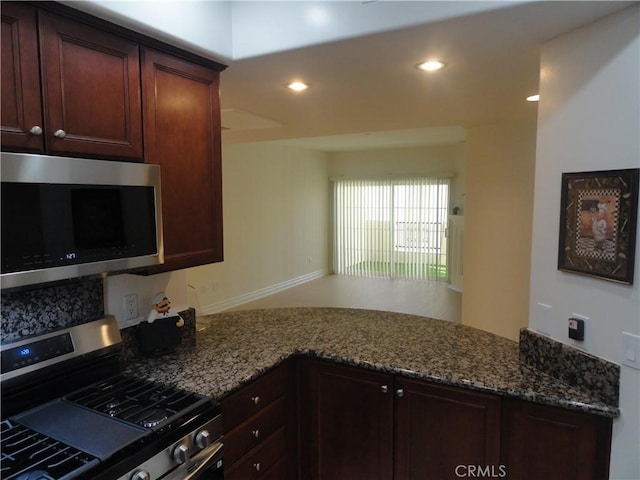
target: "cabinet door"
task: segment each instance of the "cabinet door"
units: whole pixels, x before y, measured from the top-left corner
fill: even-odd
[[[1,7],[2,19],[1,36],[1,141],[3,150],[14,150],[40,153],[44,151],[42,108],[40,92],[36,19],[36,11],[31,6],[13,2],[2,2]]]
[[[403,378],[396,377],[395,430],[395,480],[433,480],[454,479],[469,475],[468,466],[486,468],[496,476],[500,475],[500,397]]]
[[[45,109],[45,136],[48,153],[142,161],[142,117],[140,95],[140,73],[138,45],[129,41],[77,22],[39,12],[41,68]]]
[[[312,480],[351,480],[356,479],[379,480],[391,480],[393,473],[393,414],[392,375],[312,360],[308,362],[303,372],[304,384],[301,393],[301,420],[303,427],[301,434],[301,459],[303,466],[301,478]]]
[[[516,401],[506,401],[503,416],[503,428],[502,457],[507,469],[508,477],[521,480],[533,479],[558,480],[599,480],[608,478],[608,474],[611,434],[611,420],[568,410]]]
[[[146,162],[161,165],[165,265],[158,270],[171,270],[204,264],[222,260],[222,195],[221,188],[220,111],[218,91],[219,72],[149,49],[143,49],[143,94],[145,153]]]

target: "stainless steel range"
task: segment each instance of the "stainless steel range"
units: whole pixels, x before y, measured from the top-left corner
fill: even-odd
[[[4,480],[160,480],[181,480],[222,478],[222,430],[218,404],[208,397],[186,391],[179,387],[120,374],[119,355],[122,343],[115,318],[107,318],[0,347],[2,379],[2,415],[0,475]]]

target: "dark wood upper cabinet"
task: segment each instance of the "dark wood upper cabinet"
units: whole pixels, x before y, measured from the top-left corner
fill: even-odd
[[[2,2],[2,150],[112,160],[143,161],[161,166],[164,265],[140,273],[152,274],[222,261],[223,257],[220,105],[219,98],[219,75],[225,66],[54,2]]]
[[[48,153],[142,161],[143,155],[140,85],[139,46],[135,43],[95,28],[41,11],[39,15],[41,68],[45,111],[45,129],[44,136]]]
[[[29,5],[11,2],[2,2],[1,7],[2,19],[1,36],[1,141],[3,149],[39,153],[44,152],[44,126],[41,99],[36,10]]]
[[[142,81],[144,120],[145,162],[161,165],[165,264],[152,272],[172,270],[219,261],[223,259],[221,154],[220,133],[219,72],[153,49],[142,48]]]
[[[468,476],[468,466],[481,466],[490,470],[494,478],[502,476],[507,472],[500,468],[500,425],[501,403],[499,397],[396,376],[395,429],[395,480],[435,480],[456,479]]]
[[[143,157],[139,48],[136,43],[100,29],[16,2],[2,2],[2,148],[6,150],[108,159],[142,161]]]

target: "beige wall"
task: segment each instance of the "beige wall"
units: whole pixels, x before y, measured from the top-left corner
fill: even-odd
[[[224,262],[187,269],[187,278],[189,303],[201,313],[210,313],[232,307],[293,285],[297,282],[324,274],[328,271],[329,211],[328,158],[326,153],[268,143],[226,145],[223,149]]]
[[[532,121],[528,123],[515,123],[477,127],[467,130],[466,161],[466,198],[464,256],[464,276],[462,306],[462,323],[512,339],[517,340],[520,328],[527,326],[528,318],[529,289],[536,130],[534,111],[532,109]]]

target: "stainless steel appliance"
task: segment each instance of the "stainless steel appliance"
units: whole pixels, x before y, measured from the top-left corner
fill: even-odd
[[[210,398],[174,386],[125,375],[120,371],[119,354],[123,344],[114,317],[107,318],[5,345],[0,348],[2,371],[2,417],[0,475],[4,480],[181,480],[222,478],[222,430],[219,405]]]
[[[155,265],[163,262],[163,248],[160,181],[160,169],[157,165],[2,152],[0,160],[1,174],[1,231],[2,241],[1,272],[2,288],[11,288],[115,271],[120,271]]]

